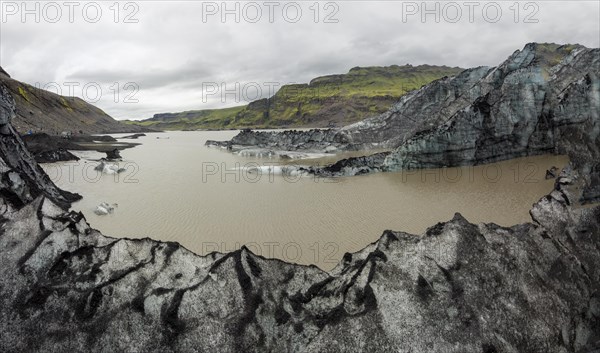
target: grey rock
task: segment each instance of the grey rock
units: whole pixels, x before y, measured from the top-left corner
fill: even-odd
[[[554,166],[552,167],[546,171],[545,179],[548,180],[548,179],[552,179],[556,178],[557,174],[559,171],[560,170],[556,167]]]
[[[243,130],[230,141],[218,141],[208,140],[205,144],[211,147],[220,147],[235,151],[251,146],[255,148],[266,148],[281,151],[292,151],[325,152],[328,148],[331,152],[331,147],[345,149],[353,149],[353,147],[337,129],[287,130],[282,132],[274,131],[257,131],[246,129]]]
[[[136,133],[138,134],[134,134],[126,136],[120,137],[120,139],[139,139],[137,138],[147,136],[146,134],[142,133]]]
[[[385,163],[386,158],[389,156],[390,152],[382,152],[367,156],[344,159],[330,165],[322,167],[313,167],[301,168],[310,174],[324,177],[353,176],[372,173],[376,172],[385,171],[386,166]]]
[[[0,84],[0,134],[6,135],[10,133],[9,125],[12,119],[16,116],[15,109],[15,103],[13,98],[8,92],[8,90],[5,86]]]
[[[0,85],[0,110],[0,116],[8,117],[9,123],[3,125],[5,133],[0,134],[0,186],[4,203],[11,208],[18,208],[33,201],[37,197],[42,195],[48,198],[61,207],[67,207],[73,202],[81,198],[80,195],[61,190],[55,185],[36,162],[33,156],[27,149],[21,139],[10,124],[10,117],[14,116],[14,106],[12,98],[8,92]]]
[[[522,51],[518,51],[498,67],[493,69],[466,92],[477,91],[476,95],[467,100],[460,110],[448,116],[446,121],[432,129],[412,136],[390,155],[386,163],[391,170],[416,168],[445,167],[480,164],[524,156],[551,153],[565,153],[566,134],[583,134],[593,143],[597,140],[599,131],[600,91],[600,50],[580,47],[558,47],[543,45],[529,44]],[[548,63],[548,55],[556,62]]]
[[[34,155],[36,162],[41,163],[53,163],[63,161],[75,161],[79,160],[79,158],[67,150],[63,149],[58,149],[51,151],[45,151],[38,153]]]
[[[117,140],[111,136],[83,135],[74,135],[67,139],[42,133],[27,134],[22,136],[27,148],[34,156],[38,163],[50,163],[60,161],[78,160],[79,158],[68,151],[77,150],[84,150],[95,151],[108,154],[115,159],[120,159],[120,149],[132,148],[138,145],[134,143],[127,143],[121,142],[116,144]]]
[[[0,75],[2,75],[8,78],[10,78],[10,76],[1,66],[0,69]]]
[[[107,160],[119,160],[123,157],[121,157],[119,149],[115,149],[117,148],[114,149],[107,151],[106,150]]]
[[[79,158],[72,154],[69,150],[78,150],[83,149],[73,141],[63,139],[57,136],[53,136],[43,133],[33,133],[24,135],[23,134],[22,138],[27,148],[34,156],[35,160],[39,163],[50,163],[62,161],[70,161],[79,160]]]

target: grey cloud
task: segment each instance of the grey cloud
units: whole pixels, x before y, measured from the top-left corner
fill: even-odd
[[[207,82],[226,83],[230,88],[236,82],[280,83],[307,82],[316,76],[346,72],[354,66],[431,64],[466,67],[498,64],[515,50],[532,41],[566,43],[578,43],[592,47],[600,47],[600,3],[590,1],[568,1],[532,2],[539,6],[538,23],[522,23],[525,12],[521,9],[519,24],[514,22],[509,7],[514,2],[502,2],[504,16],[498,23],[487,23],[478,16],[473,24],[464,16],[457,24],[442,20],[439,24],[429,18],[423,24],[419,16],[411,16],[405,23],[402,18],[402,1],[363,1],[339,2],[338,23],[321,23],[325,11],[321,8],[321,22],[315,23],[309,8],[314,2],[302,2],[303,18],[297,23],[287,23],[278,16],[275,22],[261,21],[254,23],[228,21],[223,24],[216,16],[207,23],[202,22],[201,2],[138,1],[139,11],[136,16],[140,23],[114,23],[108,8],[112,3],[102,3],[105,10],[102,20],[94,24],[83,21],[38,24],[16,20],[0,23],[0,63],[13,77],[32,84],[38,82],[97,82],[107,89],[114,82],[136,82],[139,86],[139,103],[131,104],[116,101],[107,93],[95,104],[117,118],[146,118],[160,112],[215,108],[237,105],[235,101],[222,102],[218,98],[202,102],[202,84]]]
[[[174,85],[181,85],[185,87],[191,87],[198,82],[211,80],[212,76],[209,67],[205,63],[195,62],[188,65],[170,69],[164,68],[153,70],[134,69],[130,71],[122,69],[114,70],[101,69],[93,70],[81,70],[68,75],[66,79],[70,81],[79,82],[97,82],[107,84],[114,82],[130,82],[143,83],[143,89],[152,89],[160,87],[168,87]]]

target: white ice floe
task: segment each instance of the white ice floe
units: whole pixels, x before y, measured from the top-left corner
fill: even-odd
[[[307,152],[285,151],[280,151],[267,149],[253,148],[246,148],[248,149],[243,149],[236,152],[235,153],[240,156],[245,157],[270,158],[293,159],[311,159],[327,157],[332,152],[336,150],[330,149],[324,153],[316,152]]]
[[[237,152],[238,156],[247,157],[267,158],[271,158],[277,155],[274,151],[265,149],[243,149]]]
[[[127,169],[121,168],[120,168],[118,164],[110,163],[105,163],[103,160],[99,165],[95,167],[95,171],[100,171],[104,174],[115,174],[120,173],[126,170]]]
[[[307,174],[304,170],[300,170],[300,166],[290,166],[282,165],[284,166],[276,165],[248,165],[240,167],[231,169],[229,170],[234,171],[242,171],[250,174],[267,175],[274,175],[295,176]]]
[[[101,204],[97,206],[94,212],[97,215],[105,215],[112,214],[114,211],[115,207],[119,206],[116,204],[111,205],[105,202],[102,202]]]

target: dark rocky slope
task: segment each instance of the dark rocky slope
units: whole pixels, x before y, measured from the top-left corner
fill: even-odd
[[[42,196],[51,198],[56,204],[65,207],[69,206],[71,202],[78,200],[81,196],[58,189],[37,163],[32,155],[27,149],[19,136],[10,124],[10,120],[15,117],[15,103],[7,89],[0,84],[0,184],[3,203],[3,209],[8,210],[19,208],[31,202],[36,198]]]
[[[435,167],[465,164],[469,165],[545,153],[559,153],[563,143],[576,136],[563,136],[572,125],[584,130],[592,143],[597,139],[600,131],[600,49],[563,46],[559,47],[530,44],[524,50],[515,52],[508,60],[488,73],[472,87],[463,87],[459,95],[469,97],[466,104],[442,119],[436,119],[435,127],[415,134],[401,144],[386,163],[392,169]],[[435,111],[443,111],[449,104],[443,104]],[[427,96],[432,92],[424,92]]]
[[[87,134],[108,133],[153,131],[148,128],[124,124],[114,119],[100,109],[77,97],[66,97],[41,89],[32,86],[11,78],[5,71],[0,68],[0,85],[5,86],[16,102],[16,115],[12,122],[13,128],[21,134],[31,131],[42,132],[52,135],[59,135],[65,131]]]
[[[2,131],[0,153],[3,176],[0,186],[0,346],[4,352],[42,351],[153,352],[467,352],[590,352],[600,347],[600,207],[575,208],[582,185],[594,181],[585,175],[598,160],[597,145],[592,149],[575,140],[568,150],[576,168],[564,170],[557,180],[555,190],[535,204],[531,210],[532,222],[507,228],[491,224],[472,224],[458,214],[448,222],[436,224],[420,236],[386,230],[380,239],[356,254],[347,254],[332,272],[262,258],[245,249],[227,254],[195,255],[176,243],[159,242],[149,239],[114,239],[90,228],[82,214],[67,211],[69,195],[56,189],[33,160],[10,125],[0,120]],[[3,91],[0,117],[13,115],[13,108]]]

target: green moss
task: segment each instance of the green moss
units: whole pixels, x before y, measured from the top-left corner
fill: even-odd
[[[19,93],[27,102],[31,103],[28,93],[26,89],[20,86],[18,88]]]
[[[65,98],[61,96],[60,99],[62,104],[69,112],[73,112],[73,110]]]
[[[539,43],[535,44],[536,54],[536,59],[542,67],[542,69],[546,71],[552,67],[559,64],[562,60],[574,50],[580,47],[579,45],[568,44],[566,45],[560,45],[552,43]]]

